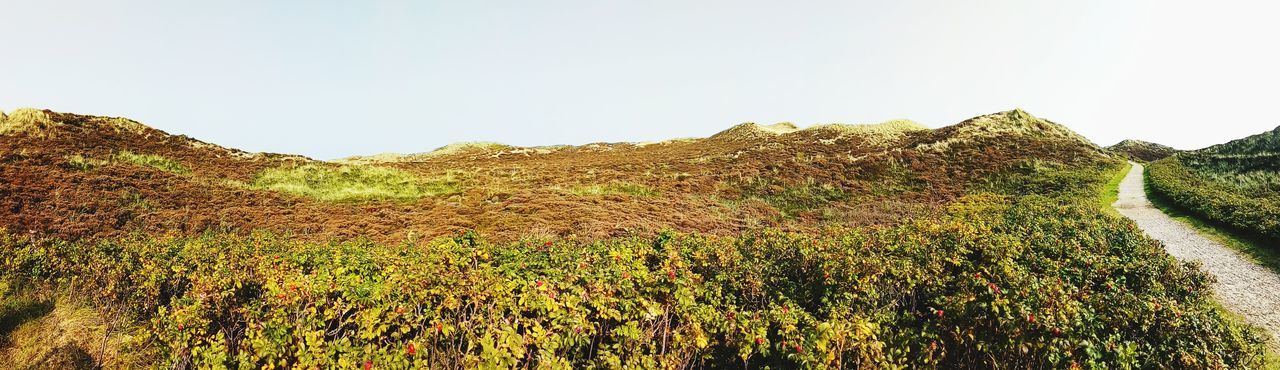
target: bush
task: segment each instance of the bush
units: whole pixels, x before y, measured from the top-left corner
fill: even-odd
[[[1259,334],[1225,320],[1212,306],[1209,276],[1175,260],[1126,220],[1101,214],[1094,204],[1035,196],[1019,198],[986,194],[962,198],[937,219],[909,221],[894,227],[830,231],[817,236],[761,230],[732,238],[673,233],[587,242],[543,239],[492,245],[470,231],[420,244],[380,245],[357,241],[327,244],[300,243],[281,236],[208,234],[190,239],[140,236],[96,243],[59,241],[7,235],[0,238],[5,284],[68,287],[88,298],[130,308],[145,333],[141,341],[160,367],[178,363],[246,368],[375,366],[381,368],[569,367],[642,368],[702,367],[847,368],[887,367],[1132,368],[1237,368],[1257,366],[1262,350]]]
[[[290,193],[327,201],[392,200],[410,200],[422,197],[455,194],[461,191],[461,183],[452,175],[425,180],[399,169],[384,167],[356,165],[335,166],[308,164],[306,165],[268,169],[259,174],[251,183],[251,187]]]
[[[1180,155],[1152,163],[1147,169],[1147,175],[1151,189],[1159,196],[1192,213],[1213,222],[1229,226],[1253,235],[1260,236],[1272,240],[1280,240],[1280,198],[1261,189],[1253,187],[1249,184],[1224,183],[1230,176],[1225,174],[1217,176],[1202,176],[1183,162],[1188,159]],[[1229,170],[1219,169],[1213,173],[1230,173]]]

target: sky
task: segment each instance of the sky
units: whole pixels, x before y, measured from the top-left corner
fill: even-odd
[[[387,152],[422,152],[459,141],[493,141],[522,146],[656,140],[708,136],[738,123],[871,123],[904,118],[937,128],[979,115],[1018,108],[1062,124],[1105,146],[1130,137],[1192,150],[1265,131],[1280,125],[1280,1],[1089,0],[790,1],[587,0],[577,1],[124,1],[0,0],[0,110],[33,107],[85,114],[128,117],[166,131],[244,150],[302,154],[322,159]]]

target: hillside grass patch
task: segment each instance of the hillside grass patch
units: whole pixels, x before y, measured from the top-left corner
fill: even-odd
[[[1100,188],[1099,201],[1099,207],[1106,213],[1111,214],[1116,216],[1120,216],[1119,212],[1112,206],[1119,198],[1119,187],[1124,178],[1128,175],[1132,168],[1132,164],[1126,161],[1110,178],[1106,184]]]
[[[456,194],[463,190],[459,175],[452,173],[429,179],[421,178],[403,170],[386,167],[355,165],[332,166],[309,164],[300,166],[267,169],[261,173],[250,183],[249,187],[288,193],[326,201],[403,200],[412,200],[427,196],[436,196]]]
[[[127,150],[119,152],[112,157],[114,161],[155,168],[163,171],[181,175],[191,175],[191,170],[177,161],[160,155],[135,153]]]

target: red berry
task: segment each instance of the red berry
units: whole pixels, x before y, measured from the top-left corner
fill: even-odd
[[[1027,317],[1028,322],[1033,323],[1037,322],[1036,321],[1034,314],[1028,314],[1028,319]]]
[[[435,324],[435,328],[438,334],[442,332],[442,324],[438,322]]]
[[[543,286],[543,282],[541,280],[537,280],[536,282],[536,286],[538,287],[542,287]]]
[[[669,272],[668,270],[668,277],[673,280],[676,278],[676,273],[674,270],[670,270]]]
[[[372,369],[372,365],[371,361],[365,361],[363,365],[363,369],[366,370],[370,370]]]
[[[803,352],[803,348],[800,344],[796,344],[794,347],[795,352],[799,353]]]
[[[755,340],[755,344],[758,345],[762,345],[763,343],[763,339],[759,337],[756,337]]]
[[[407,347],[407,352],[409,356],[413,356],[416,355],[416,349],[413,343],[409,343]]]
[[[982,275],[981,272],[976,272],[974,275],[975,278],[977,279],[981,279]]]
[[[936,312],[937,317],[940,319],[944,317],[944,310],[940,309],[939,308]]]

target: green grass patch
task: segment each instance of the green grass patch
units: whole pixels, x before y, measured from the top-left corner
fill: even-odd
[[[653,196],[657,194],[657,190],[644,185],[626,182],[612,182],[607,184],[594,184],[575,187],[569,190],[574,194],[584,196],[625,195],[638,196]]]
[[[356,165],[335,166],[308,164],[300,166],[267,169],[258,175],[249,186],[253,188],[279,191],[326,201],[401,200],[412,200],[427,196],[436,196],[460,193],[462,189],[461,182],[454,173],[435,178],[424,179],[399,169],[384,167]]]
[[[799,184],[787,184],[772,178],[759,177],[738,183],[744,197],[748,199],[753,198],[763,200],[779,211],[785,217],[793,217],[803,212],[823,207],[832,202],[847,200],[852,195],[844,189],[832,184],[809,181]]]
[[[187,175],[191,174],[191,170],[174,160],[162,156],[150,154],[140,154],[129,151],[121,151],[112,158],[116,161],[155,168],[164,171],[181,175]]]
[[[1116,216],[1120,216],[1119,212],[1111,205],[1118,201],[1120,184],[1132,169],[1132,164],[1126,161],[1110,178],[1106,184],[1101,189],[1099,196],[1099,207],[1105,212]]]

